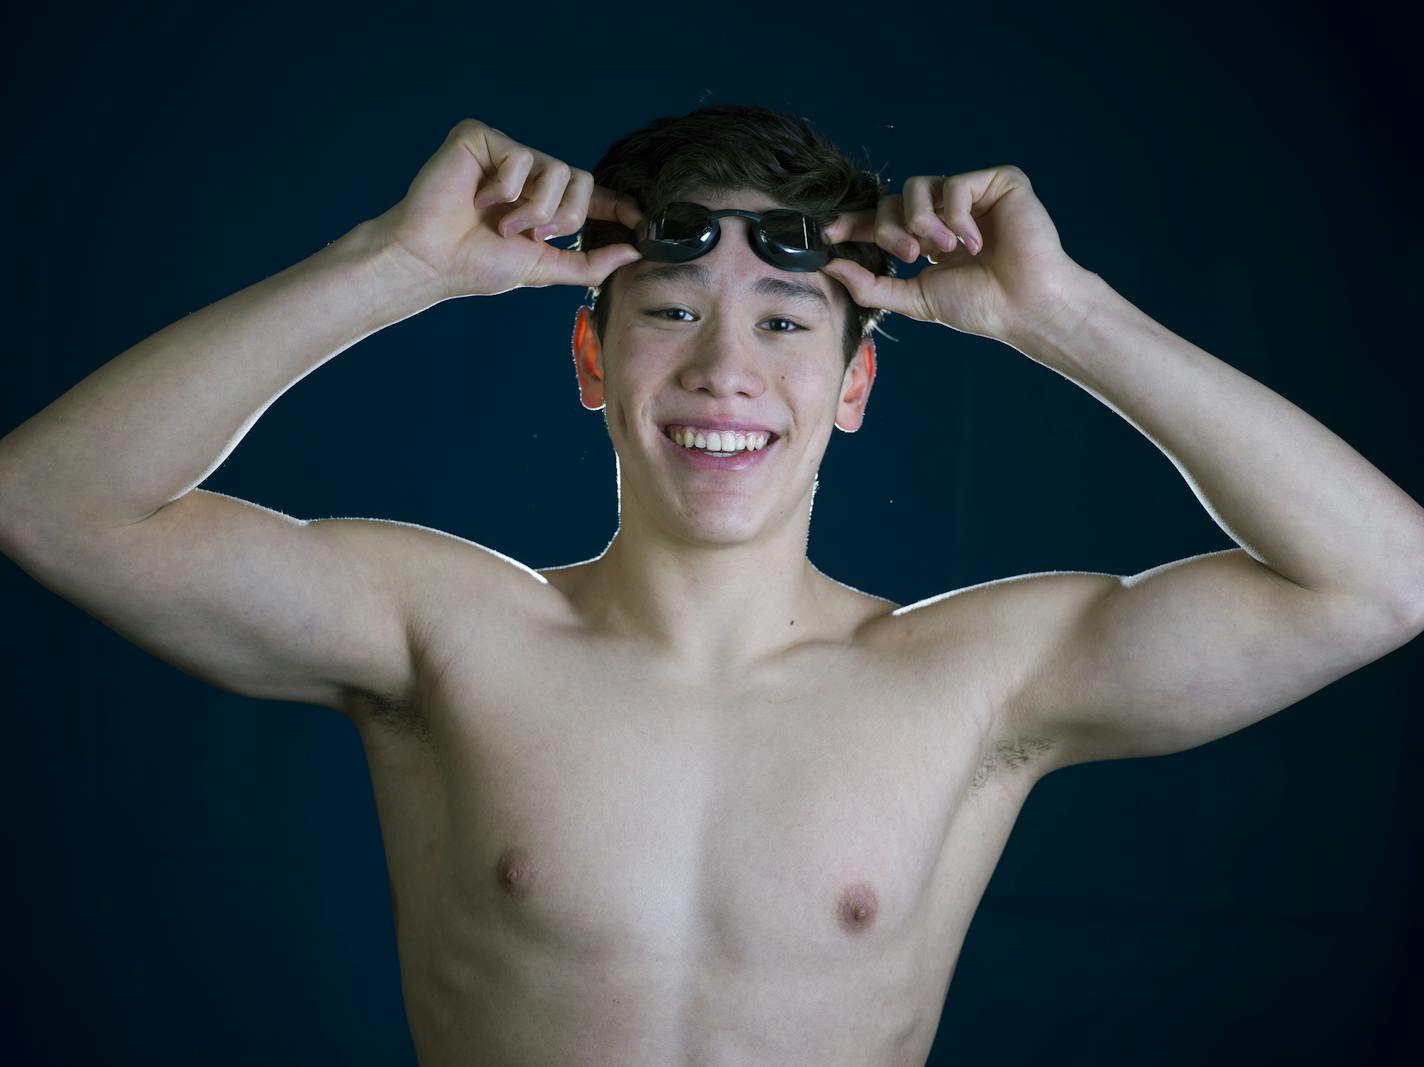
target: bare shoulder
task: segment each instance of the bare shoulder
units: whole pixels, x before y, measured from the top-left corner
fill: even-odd
[[[369,524],[380,532],[381,550],[389,567],[396,572],[407,595],[407,614],[417,628],[438,624],[441,611],[455,603],[484,610],[502,607],[515,610],[522,604],[533,606],[549,582],[538,572],[514,558],[454,534],[421,525],[393,520],[325,520]]]
[[[388,576],[398,593],[415,672],[409,693],[353,694],[353,712],[378,716],[401,716],[450,648],[459,645],[461,635],[483,630],[506,629],[513,621],[550,610],[554,597],[547,579],[527,565],[495,550],[450,533],[418,524],[384,519],[333,519],[318,521],[340,525],[346,534],[365,543],[368,559]]]
[[[1001,761],[1015,765],[1036,764],[1043,774],[1055,767],[1059,740],[1033,728],[1018,710],[1018,698],[1074,619],[1080,618],[1085,608],[1120,581],[1116,575],[1087,572],[1051,571],[1005,577],[947,592],[899,607],[872,620],[866,628],[865,639],[904,659],[906,666],[940,681],[947,693],[962,695],[968,687],[988,711],[994,752]]]

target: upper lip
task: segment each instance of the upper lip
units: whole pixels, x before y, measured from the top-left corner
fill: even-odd
[[[713,431],[733,430],[734,431],[767,433],[772,440],[780,436],[768,427],[753,423],[728,419],[688,417],[668,419],[661,424],[661,428],[665,433],[670,426],[682,426]]]

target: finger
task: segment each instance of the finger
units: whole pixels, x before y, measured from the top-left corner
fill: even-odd
[[[974,254],[963,241],[959,241],[956,248],[952,251],[932,250],[926,250],[925,257],[932,266],[950,262],[961,264],[967,261],[971,261]]]
[[[884,197],[878,202],[875,229],[875,243],[908,264],[914,262],[920,254],[920,243],[909,231],[904,214],[904,197],[897,194]]]
[[[627,243],[616,243],[600,247],[588,253],[562,249],[552,245],[543,245],[544,257],[539,263],[538,273],[541,281],[529,283],[532,288],[550,285],[571,285],[585,287],[601,286],[617,268],[643,259],[636,247]]]
[[[477,189],[473,205],[478,209],[485,208],[497,203],[512,203],[518,200],[526,179],[534,163],[534,153],[523,145],[511,144],[507,151],[493,157],[496,167],[495,173]]]
[[[939,177],[918,176],[908,179],[905,186],[904,207],[909,230],[919,241],[925,252],[932,260],[938,258],[940,252],[952,252],[959,242],[957,236],[940,216],[933,202]]]
[[[621,223],[631,229],[635,227],[641,222],[643,213],[633,198],[627,194],[620,194],[603,186],[594,186],[588,207],[587,218]]]
[[[875,208],[839,214],[832,222],[822,227],[823,233],[828,243],[832,244],[846,242],[870,243],[874,241]]]
[[[538,240],[545,240],[553,236],[571,234],[580,229],[587,214],[588,203],[594,186],[593,176],[587,171],[575,167],[558,208],[551,216],[548,223],[534,228],[531,235]]]
[[[946,177],[943,186],[943,204],[942,215],[952,231],[962,239],[970,252],[976,256],[983,246],[982,234],[972,216],[975,191],[970,181],[963,176]]]
[[[550,220],[562,201],[565,190],[572,175],[572,169],[561,160],[541,156],[537,161],[538,168],[531,182],[526,182],[521,194],[528,202],[508,213],[498,226],[502,236],[511,236],[528,228],[540,226]]]
[[[820,268],[821,272],[829,275],[844,286],[855,304],[868,308],[881,308],[924,321],[932,321],[932,316],[924,306],[921,295],[922,291],[914,279],[901,279],[875,274],[849,259],[835,258]]]

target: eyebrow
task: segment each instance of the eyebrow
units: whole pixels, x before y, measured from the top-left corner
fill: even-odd
[[[631,296],[661,283],[690,284],[706,289],[712,287],[712,279],[709,271],[699,263],[675,263],[650,267],[637,274],[626,284],[625,295]],[[762,276],[751,287],[751,292],[760,295],[768,295],[801,302],[814,302],[829,311],[831,306],[828,298],[821,289],[812,284],[773,276]]]

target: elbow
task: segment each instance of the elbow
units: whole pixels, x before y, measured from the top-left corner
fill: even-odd
[[[1401,601],[1399,612],[1401,622],[1414,636],[1424,631],[1424,541],[1423,539],[1410,555],[1412,565],[1406,573],[1412,573],[1412,580],[1400,583]],[[1424,517],[1417,526],[1424,532]]]
[[[1391,550],[1387,561],[1377,560],[1368,596],[1395,629],[1405,632],[1411,637],[1424,631],[1424,511],[1420,511],[1418,520],[1412,520],[1402,533],[1390,535],[1397,548]],[[1358,599],[1366,596],[1365,586],[1356,586],[1355,592]]]
[[[1424,631],[1424,589],[1416,590],[1412,599],[1406,601],[1400,608],[1398,612],[1399,621],[1404,630],[1411,636],[1416,636]]]
[[[1389,599],[1394,620],[1403,629],[1413,635],[1424,632],[1424,577],[1412,576],[1408,578],[1398,576],[1391,584],[1393,594]],[[1424,548],[1415,555],[1413,562],[1417,566],[1424,566]],[[1408,574],[1415,568],[1411,568],[1401,573]]]
[[[1411,527],[1417,536],[1412,539],[1415,547],[1408,557],[1412,562],[1414,579],[1409,585],[1403,611],[1404,621],[1414,634],[1424,632],[1424,509],[1417,506],[1414,520]]]
[[[14,528],[18,525],[20,518],[21,506],[13,487],[13,479],[0,456],[0,554],[13,557],[11,546]]]

